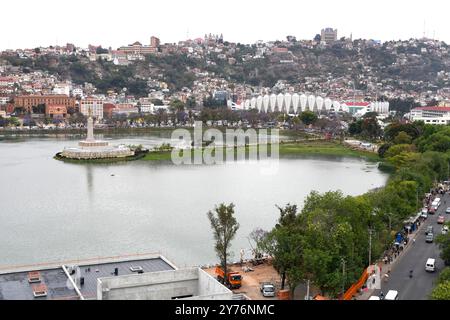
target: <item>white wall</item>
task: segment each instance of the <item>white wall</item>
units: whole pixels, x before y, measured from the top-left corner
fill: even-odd
[[[222,285],[215,279],[199,268],[186,269],[170,271],[154,272],[104,278],[97,279],[97,299],[102,300],[169,300],[174,297],[192,295],[196,299],[203,299],[207,300],[212,299],[231,299],[232,292]]]

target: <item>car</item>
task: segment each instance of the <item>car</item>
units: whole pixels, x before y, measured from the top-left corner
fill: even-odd
[[[427,219],[428,217],[428,210],[427,208],[423,208],[421,212],[421,213],[420,217],[424,219]]]
[[[371,297],[367,300],[381,300],[379,296],[369,296]]]
[[[435,214],[437,210],[437,207],[435,206],[431,206],[428,213],[431,214]]]
[[[273,284],[271,283],[262,283],[260,289],[261,292],[264,297],[275,297],[275,288]]]
[[[440,224],[444,224],[445,222],[445,217],[441,215],[440,215],[437,220],[437,223]]]
[[[447,234],[449,230],[448,226],[444,225],[442,228],[441,232],[443,235]]]
[[[428,233],[433,233],[433,226],[428,226],[425,232],[426,235],[430,234]]]
[[[426,242],[428,243],[432,243],[434,240],[434,234],[432,233],[428,233],[426,236]]]
[[[448,207],[445,211],[446,214],[450,214],[450,207]]]
[[[398,300],[398,291],[394,290],[389,290],[385,297],[385,300]]]
[[[429,258],[426,263],[425,268],[426,271],[429,272],[434,272],[436,269],[435,263],[435,259]]]

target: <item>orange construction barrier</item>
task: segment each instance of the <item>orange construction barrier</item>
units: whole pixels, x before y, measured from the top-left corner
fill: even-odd
[[[353,297],[363,285],[365,285],[366,282],[369,276],[368,271],[368,269],[366,268],[363,273],[359,280],[350,287],[345,293],[342,299],[343,300],[351,300]]]

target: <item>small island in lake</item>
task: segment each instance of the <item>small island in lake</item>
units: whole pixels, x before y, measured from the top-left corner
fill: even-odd
[[[63,151],[56,154],[55,158],[59,160],[69,160],[78,161],[83,160],[87,161],[96,160],[116,161],[121,160],[135,160],[145,156],[148,152],[148,150],[144,149],[140,146],[136,147],[132,147],[124,145],[111,146],[107,141],[96,140],[94,137],[94,129],[93,118],[89,109],[89,117],[87,123],[87,136],[86,140],[80,141],[77,147],[65,148]]]

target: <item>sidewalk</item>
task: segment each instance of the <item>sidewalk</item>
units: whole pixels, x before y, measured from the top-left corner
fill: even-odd
[[[381,273],[380,278],[381,282],[385,282],[385,275],[394,269],[397,263],[409,250],[414,244],[413,239],[415,239],[425,224],[425,222],[422,222],[416,231],[408,235],[408,243],[400,253],[394,259],[390,264],[386,264],[382,261],[377,261],[376,265],[381,268]],[[354,297],[357,300],[368,300],[373,294],[373,292],[378,289],[366,289],[359,295]],[[371,280],[369,276],[368,282]]]

